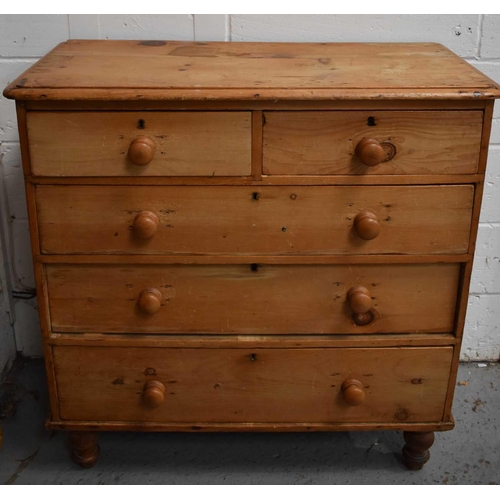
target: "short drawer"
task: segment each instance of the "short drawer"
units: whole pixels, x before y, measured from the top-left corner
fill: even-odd
[[[32,175],[41,176],[249,176],[251,172],[251,114],[247,112],[30,112],[27,116],[27,123]]]
[[[231,422],[319,422],[324,423],[347,422],[378,422],[382,423],[437,422],[442,420],[452,358],[453,347],[414,348],[266,349],[225,349],[78,347],[55,346],[53,352],[61,418],[67,420],[96,421],[224,423]]]
[[[472,174],[477,172],[483,119],[482,111],[316,111],[312,112],[265,112],[263,167],[264,175],[345,175],[374,174]]]
[[[45,268],[53,332],[152,333],[294,334],[311,333],[319,334],[428,332],[437,333],[453,332],[460,270],[460,264],[383,265],[99,265],[50,264]]]
[[[453,186],[345,186],[273,187],[218,186],[202,187],[180,186],[58,186],[40,185],[35,189],[42,254],[206,254],[273,255],[308,254],[460,254],[468,251],[474,189],[471,185]]]

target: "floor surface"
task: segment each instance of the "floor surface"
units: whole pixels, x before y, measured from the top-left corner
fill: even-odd
[[[454,406],[455,430],[436,434],[436,442],[431,450],[431,461],[420,471],[407,471],[401,462],[402,433],[392,431],[344,433],[216,433],[212,434],[178,433],[104,433],[100,435],[101,455],[96,466],[90,470],[81,469],[69,459],[65,433],[44,430],[44,422],[47,411],[47,398],[43,365],[39,360],[24,363],[19,362],[0,389],[0,425],[3,431],[3,447],[0,451],[0,484],[500,484],[500,363],[479,367],[477,362],[460,366]]]

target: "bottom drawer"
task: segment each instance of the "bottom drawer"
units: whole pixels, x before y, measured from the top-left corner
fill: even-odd
[[[412,348],[244,349],[85,347],[54,346],[53,350],[61,418],[67,420],[92,421],[224,423],[263,422],[289,423],[294,422],[379,422],[383,423],[441,421],[443,412],[452,359],[453,347]]]

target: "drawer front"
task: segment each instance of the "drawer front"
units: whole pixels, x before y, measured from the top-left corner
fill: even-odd
[[[428,264],[419,265],[47,265],[46,272],[52,329],[56,332],[149,333],[179,333],[316,334],[430,332],[453,332],[460,264]]]
[[[32,174],[42,176],[245,176],[251,175],[251,114],[247,112],[30,112],[27,116],[27,123]]]
[[[265,254],[276,255],[299,254],[453,254],[466,253],[468,249],[474,188],[470,186],[430,186],[260,187],[114,186],[57,186],[41,185],[36,188],[37,209],[42,253],[51,254],[101,253],[106,254]]]
[[[334,175],[383,174],[471,174],[477,173],[483,117],[482,111],[415,111],[409,112],[387,111],[362,111],[326,112],[269,112],[265,113],[263,168],[266,175]],[[359,143],[363,138],[376,139],[375,143]]]
[[[453,349],[449,347],[419,348],[259,349],[203,349],[80,347],[55,346],[53,352],[61,417],[68,420],[150,422],[320,422],[324,423],[347,422],[412,422],[441,421],[447,389]],[[347,404],[361,401],[361,405],[355,406]],[[353,379],[360,384],[344,383]]]

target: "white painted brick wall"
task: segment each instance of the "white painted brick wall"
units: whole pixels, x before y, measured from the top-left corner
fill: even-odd
[[[472,57],[476,55],[479,24],[479,15],[232,15],[230,19],[231,41],[244,41],[337,42],[394,42],[398,41],[419,42],[432,41],[442,43],[462,57]]]
[[[500,31],[498,23],[498,15],[485,15],[483,19],[482,28],[480,54],[481,58],[485,58],[500,59]]]
[[[32,15],[14,16],[0,15],[0,85],[3,89],[16,76],[60,42],[70,38],[217,40],[248,41],[293,41],[384,42],[429,41],[442,43],[500,83],[500,15],[220,15]],[[487,176],[471,290],[462,359],[500,359],[500,104],[495,109]],[[33,279],[18,140],[13,102],[0,97],[0,152],[1,180],[6,192],[7,209],[2,216],[8,221],[10,262],[14,289],[33,287]],[[18,317],[15,326],[17,347],[26,355],[41,355],[35,300],[17,302],[15,309]]]
[[[194,40],[194,24],[193,15],[99,15],[99,22],[100,38],[105,39],[163,39]]]

